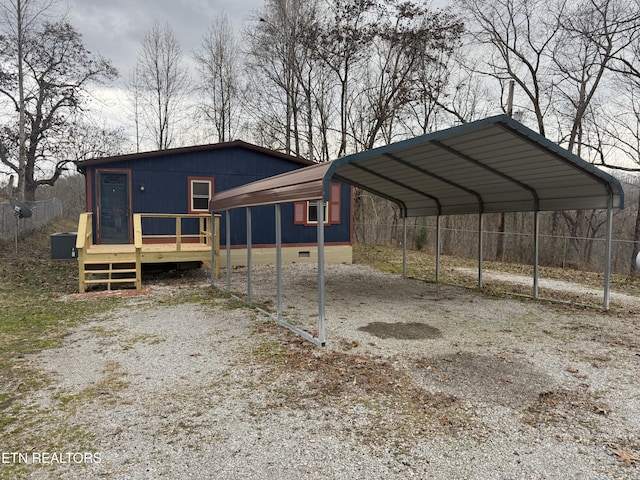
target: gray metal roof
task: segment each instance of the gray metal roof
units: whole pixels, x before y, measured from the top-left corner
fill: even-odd
[[[277,176],[216,194],[209,205],[212,212],[248,206],[327,198],[330,179],[339,179],[397,203],[406,216],[419,216],[499,212],[592,209],[607,208],[610,200],[613,208],[623,208],[623,191],[619,181],[507,116],[501,115],[406,140]]]

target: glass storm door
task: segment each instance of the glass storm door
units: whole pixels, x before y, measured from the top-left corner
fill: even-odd
[[[100,243],[109,244],[130,244],[129,174],[124,172],[99,172],[99,233]]]

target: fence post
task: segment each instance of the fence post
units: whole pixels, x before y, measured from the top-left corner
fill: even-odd
[[[62,206],[58,198],[54,198],[49,200],[43,200],[35,202],[30,206],[32,213],[32,218],[20,220],[20,226],[18,234],[23,234],[31,231],[49,222],[53,219],[62,216]],[[0,239],[11,239],[16,235],[15,227],[14,210],[10,206],[8,202],[2,202],[0,205]]]

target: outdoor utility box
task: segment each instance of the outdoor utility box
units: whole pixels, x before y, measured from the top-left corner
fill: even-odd
[[[66,233],[55,233],[51,235],[51,259],[73,259],[77,258],[76,242],[77,232],[68,232]]]

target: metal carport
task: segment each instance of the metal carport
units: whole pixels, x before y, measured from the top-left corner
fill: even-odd
[[[319,217],[323,213],[322,202],[329,197],[329,183],[331,179],[338,179],[392,201],[398,205],[405,221],[405,250],[406,246],[406,218],[417,216],[438,216],[436,281],[439,280],[440,216],[455,214],[479,214],[478,252],[478,283],[482,288],[482,220],[485,213],[533,211],[535,244],[533,297],[538,296],[538,211],[589,209],[607,209],[607,220],[604,307],[609,309],[609,297],[613,208],[623,208],[623,189],[616,179],[505,115],[500,115],[395,143],[281,175],[215,194],[210,203],[210,212],[227,211],[227,237],[229,233],[229,211],[236,208],[247,208],[248,297],[251,298],[251,279],[250,210],[252,206],[274,204],[276,209],[276,257],[277,311],[274,320],[317,344],[325,344],[324,313],[324,256],[323,219],[318,218],[318,291],[319,301],[318,336],[314,337],[284,322],[281,317],[280,204],[295,201],[317,201]],[[227,286],[230,290],[230,248],[227,240]]]

